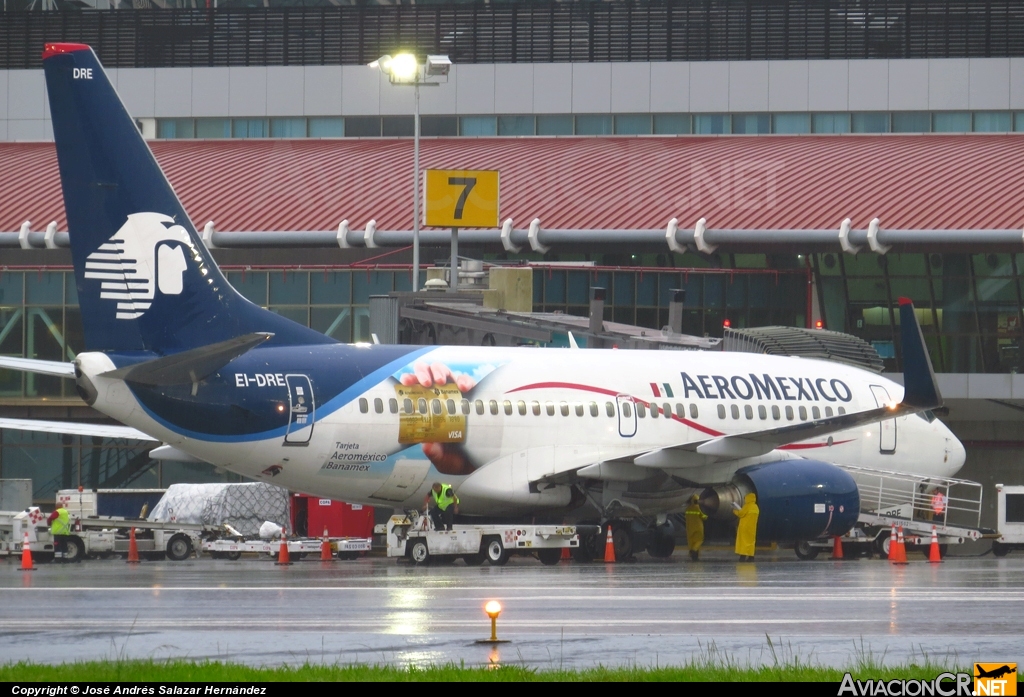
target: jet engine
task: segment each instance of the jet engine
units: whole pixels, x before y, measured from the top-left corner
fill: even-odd
[[[733,503],[742,506],[747,493],[756,493],[759,512],[756,540],[760,543],[801,541],[846,534],[853,526],[859,515],[859,493],[856,483],[850,474],[835,465],[819,461],[795,459],[753,465],[739,470],[730,483],[706,489],[701,495],[701,506],[709,515],[724,520],[735,519]]]

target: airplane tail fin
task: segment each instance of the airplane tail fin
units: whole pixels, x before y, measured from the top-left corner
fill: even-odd
[[[83,44],[55,43],[45,45],[43,60],[87,351],[151,351],[162,355],[213,344],[256,332],[273,334],[267,345],[330,343],[334,340],[250,303],[227,283],[90,47]]]
[[[904,371],[904,396],[901,404],[929,409],[942,406],[943,402],[935,376],[933,368],[920,326],[917,320],[912,301],[905,297],[899,299],[902,352]]]

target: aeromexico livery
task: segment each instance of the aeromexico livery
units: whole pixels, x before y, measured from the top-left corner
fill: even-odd
[[[792,540],[844,533],[855,523],[860,503],[855,481],[837,463],[934,476],[952,476],[964,462],[963,446],[929,411],[942,403],[910,301],[900,307],[906,368],[905,388],[869,371],[819,360],[730,353],[507,348],[345,345],[247,302],[223,277],[88,45],[49,44],[43,55],[86,345],[72,365],[14,358],[0,359],[0,366],[73,377],[84,400],[126,427],[0,420],[0,426],[143,439],[163,443],[154,456],[203,460],[256,480],[270,481],[290,489],[352,502],[416,507],[437,479],[453,483],[465,514],[591,518],[650,517],[681,511],[695,491],[710,509],[756,491],[761,511],[759,538]]]

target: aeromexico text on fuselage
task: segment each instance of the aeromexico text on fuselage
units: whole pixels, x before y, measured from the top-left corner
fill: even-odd
[[[689,399],[691,394],[703,399],[712,399],[800,401],[851,402],[853,397],[852,392],[847,383],[835,378],[809,378],[749,373],[745,376],[739,375],[728,376],[699,374],[692,377],[685,371],[681,373],[684,399]],[[664,390],[664,397],[674,398],[670,383],[662,383],[660,389],[657,383],[650,383],[656,397],[663,396],[659,393]]]

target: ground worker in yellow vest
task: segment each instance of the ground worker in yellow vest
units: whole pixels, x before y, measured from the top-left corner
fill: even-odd
[[[459,500],[452,489],[451,484],[435,482],[425,498],[424,506],[433,522],[435,530],[451,530],[454,520],[454,515],[458,513]]]
[[[695,493],[690,500],[690,504],[685,511],[685,519],[687,538],[690,556],[693,561],[699,561],[699,552],[702,546],[704,539],[704,522],[708,517],[701,509],[699,503],[699,496]]]
[[[735,551],[739,555],[739,561],[752,561],[754,556],[757,525],[759,514],[759,508],[756,503],[756,494],[748,493],[745,498],[743,507],[733,502],[733,512],[739,519],[739,523],[736,536]]]
[[[50,523],[50,529],[54,544],[54,558],[64,562],[67,548],[67,540],[71,532],[70,515],[63,503],[59,503],[56,510],[48,517],[47,522]]]

